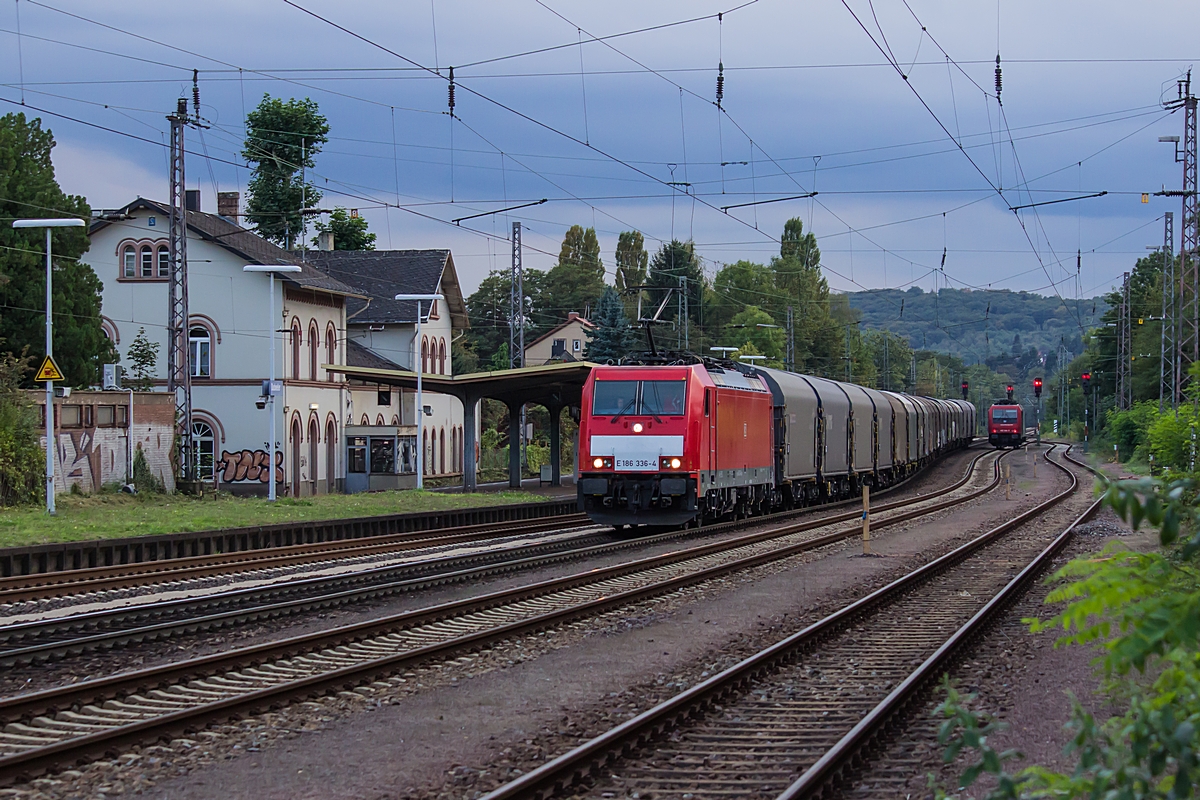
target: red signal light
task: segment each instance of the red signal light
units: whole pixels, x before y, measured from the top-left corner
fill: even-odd
[[[1033,382],[1035,397],[1040,397],[1043,385],[1043,382],[1041,378],[1035,378]]]

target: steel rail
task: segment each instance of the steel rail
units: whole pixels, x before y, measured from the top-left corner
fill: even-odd
[[[543,518],[506,527],[499,523],[489,523],[414,533],[393,534],[310,544],[295,545],[194,557],[0,578],[0,604],[120,588],[291,566],[481,541],[498,536],[514,536],[591,524],[583,513]]]
[[[382,566],[335,576],[321,576],[259,587],[244,588],[200,596],[109,609],[0,627],[0,666],[34,662],[139,641],[166,638],[181,631],[192,632],[326,608],[437,586],[462,582],[641,547],[690,536],[688,531],[674,531],[641,538],[588,544],[590,537],[429,560],[416,563]],[[952,493],[970,480],[977,462],[989,453],[985,451],[973,457],[960,480],[935,491],[875,507],[873,513],[878,514]],[[709,534],[728,528],[766,523],[815,510],[809,509],[704,527],[698,533]],[[800,524],[812,528],[857,518],[859,511],[817,517]],[[806,528],[792,526],[789,534]]]
[[[514,798],[545,798],[569,790],[632,750],[639,748],[681,726],[694,717],[702,716],[729,697],[741,694],[753,683],[817,644],[849,623],[883,607],[933,577],[955,566],[1005,534],[1054,507],[1076,491],[1079,481],[1072,471],[1048,458],[1048,450],[1046,460],[1072,478],[1070,486],[1065,490],[953,550],[748,658],[692,687],[489,793],[483,800],[510,800]]]
[[[287,704],[291,700],[364,685],[383,675],[391,675],[427,660],[466,650],[477,650],[495,642],[596,614],[772,561],[857,534],[859,527],[742,557],[612,593],[613,581],[634,573],[652,578],[653,569],[696,558],[701,553],[732,549],[728,543],[709,544],[680,553],[666,554],[503,592],[281,641],[0,700],[0,719],[7,721],[3,734],[35,741],[67,728],[102,729],[0,756],[0,782],[37,774],[58,765],[92,757],[157,736],[194,729],[238,715]],[[432,624],[460,619],[467,610],[494,617],[505,605],[545,598],[551,587],[567,590],[592,585],[595,597],[518,619],[380,657],[375,655],[386,641],[365,639],[373,633],[394,640],[400,632],[409,633],[421,622]],[[228,690],[232,684],[238,687],[237,695],[170,710],[213,682]],[[335,668],[257,689],[252,686],[296,672],[296,664],[329,659]],[[962,503],[997,484],[999,456],[992,466],[993,479],[987,488],[901,516],[933,513],[952,504]],[[123,714],[121,724],[106,726],[95,724],[100,715]],[[371,656],[357,663],[337,666],[352,659],[354,647],[364,648]],[[132,709],[145,713],[152,704],[152,716],[138,720]],[[297,656],[290,664],[278,660],[291,655]],[[881,521],[881,526],[898,522],[894,517]]]

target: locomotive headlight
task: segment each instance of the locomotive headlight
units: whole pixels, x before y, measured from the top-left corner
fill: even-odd
[[[681,465],[681,460],[678,458],[672,458],[670,462],[670,466],[674,469],[678,469]]]
[[[599,457],[594,459],[593,464],[594,468],[599,469],[603,468],[603,459]]]
[[[642,423],[638,422],[633,425],[633,431],[636,433],[641,433],[644,428]]]

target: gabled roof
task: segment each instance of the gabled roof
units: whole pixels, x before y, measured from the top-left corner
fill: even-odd
[[[200,212],[187,211],[186,217],[189,230],[201,239],[214,243],[245,259],[248,264],[283,265],[299,265],[303,270],[299,273],[280,273],[280,279],[300,287],[355,298],[364,297],[366,293],[332,277],[314,266],[309,251],[303,260],[299,255],[280,248],[252,232],[221,216]],[[169,218],[169,208],[158,202],[140,198],[113,213],[126,214],[141,210],[148,210]],[[92,222],[89,233],[95,233],[112,223],[102,218]]]
[[[396,294],[443,294],[453,328],[465,329],[470,327],[451,252],[445,248],[428,250],[320,251],[308,253],[309,260],[332,277],[358,286],[370,297],[370,301],[348,301],[347,306],[348,321],[357,324],[413,324],[416,320],[416,301],[394,301]],[[422,303],[423,318],[428,311],[428,303]]]
[[[594,329],[598,326],[581,316],[574,316],[568,318],[537,338],[532,342],[526,344],[526,350],[553,336],[571,324],[577,322],[581,324],[585,331]]]
[[[369,349],[353,338],[346,338],[346,366],[351,367],[409,372],[409,370]]]

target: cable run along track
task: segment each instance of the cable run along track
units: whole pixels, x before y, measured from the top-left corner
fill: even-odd
[[[29,663],[139,642],[340,606],[441,585],[475,581],[487,577],[650,546],[654,544],[790,519],[829,507],[823,506],[742,521],[707,526],[699,531],[675,531],[633,539],[613,541],[609,535],[596,533],[521,546],[370,568],[331,576],[322,576],[230,590],[217,593],[110,608],[0,627],[0,666]],[[962,488],[972,477],[976,464],[990,452],[982,451],[971,460],[961,479],[943,488],[905,500],[874,506],[873,515],[943,496]],[[858,518],[858,511],[821,515],[803,524],[814,527]],[[852,505],[857,501],[845,501],[837,505]]]
[[[1070,486],[1053,497],[903,577],[492,792],[484,800],[588,795],[625,796],[635,791],[651,797],[721,798],[770,795],[789,800],[835,794],[840,781],[915,697],[939,675],[963,645],[976,636],[1027,586],[1065,545],[1076,526],[1096,512],[1097,500],[1049,543],[1028,525],[1079,490],[1075,473],[1049,457],[1044,458],[1070,478]]]
[[[859,526],[824,532],[858,512],[827,519],[800,522],[534,584],[327,631],[0,700],[0,779],[14,781],[145,741],[160,738],[327,693],[355,689],[369,693],[371,682],[392,678],[422,662],[489,647],[510,638],[595,615],[859,535]],[[965,490],[952,499],[936,500],[927,495],[889,504],[895,511],[878,513],[876,529],[966,502],[998,485],[1000,455],[983,452],[973,465],[987,458],[991,480],[981,488]]]

